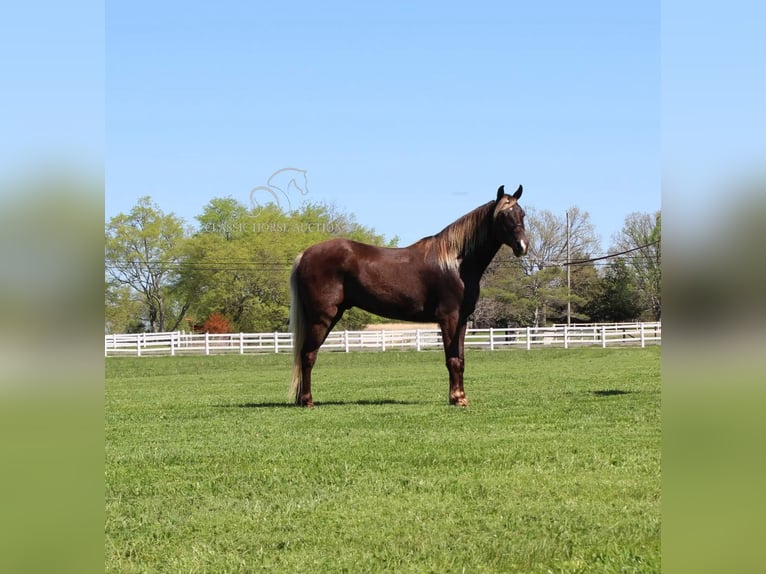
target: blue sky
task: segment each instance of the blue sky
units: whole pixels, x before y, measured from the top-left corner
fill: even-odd
[[[98,174],[103,169],[105,100],[104,95],[104,5],[98,0],[76,0],[69,2],[31,0],[23,3],[4,3],[0,15],[0,86],[0,174],[11,178],[39,170],[41,166],[72,168]]]
[[[661,205],[660,116],[660,2],[412,2],[281,2],[250,3],[110,2],[106,8],[106,217],[129,210],[140,196],[149,195],[167,212],[174,212],[191,223],[211,197],[232,196],[248,204],[250,189],[265,184],[272,173],[287,166],[307,170],[308,200],[328,202],[356,215],[359,222],[405,244],[435,232],[464,213],[493,198],[498,185],[525,186],[523,205],[562,214],[571,205],[589,212],[605,249],[631,211],[654,212]]]

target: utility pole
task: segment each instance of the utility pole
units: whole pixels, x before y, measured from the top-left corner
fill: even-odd
[[[566,215],[566,262],[567,284],[567,326],[571,325],[571,287],[570,254],[570,230],[569,211],[567,208]]]

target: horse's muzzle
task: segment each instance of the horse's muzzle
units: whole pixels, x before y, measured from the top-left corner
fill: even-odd
[[[520,257],[527,254],[528,249],[528,245],[525,239],[519,239],[512,247],[513,252],[516,257]]]

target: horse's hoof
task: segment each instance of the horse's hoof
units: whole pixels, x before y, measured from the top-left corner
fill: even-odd
[[[467,398],[463,397],[459,397],[461,398],[451,398],[450,400],[450,404],[459,407],[467,407],[468,403]]]

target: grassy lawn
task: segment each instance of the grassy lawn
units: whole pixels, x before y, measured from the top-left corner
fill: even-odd
[[[321,353],[314,372],[314,411],[287,406],[291,356],[283,355],[193,357],[115,358],[106,359],[106,572],[138,572],[660,572],[660,347],[641,349],[557,349],[466,353],[467,410],[448,406],[447,373],[441,352]]]

